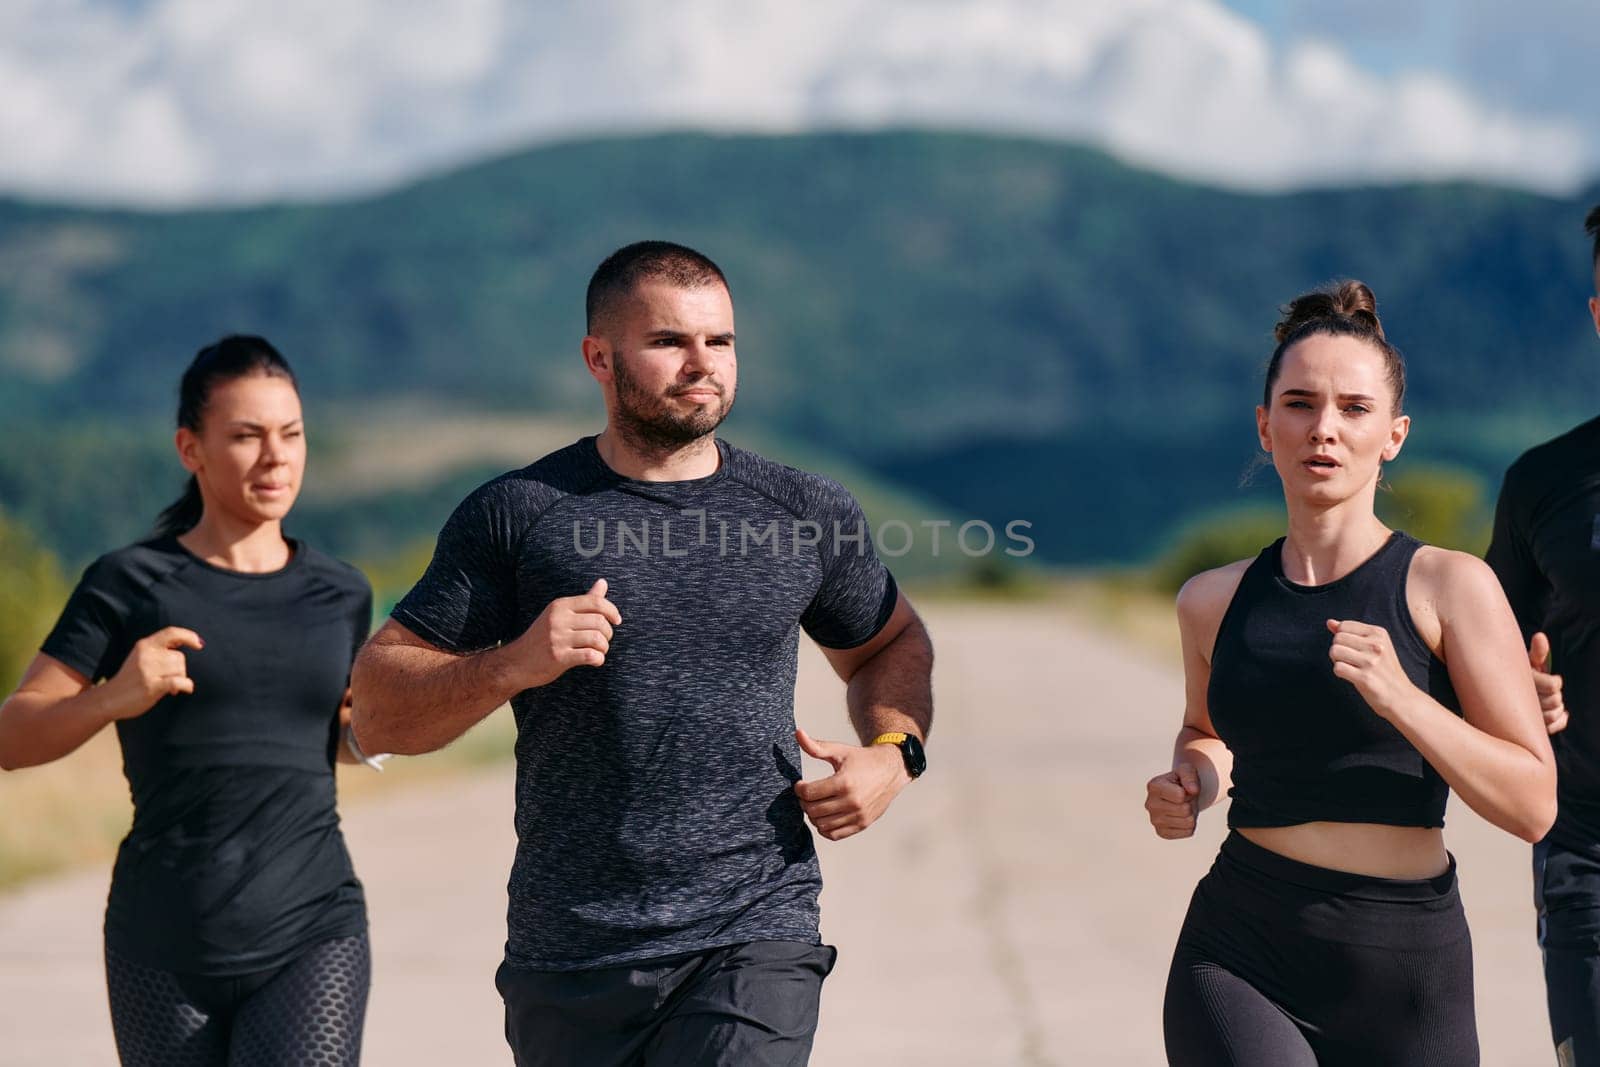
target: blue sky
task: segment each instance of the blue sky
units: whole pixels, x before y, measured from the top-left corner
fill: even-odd
[[[1261,26],[1279,47],[1304,38],[1333,38],[1345,47],[1356,61],[1374,72],[1388,74],[1415,69],[1437,70],[1458,78],[1465,73],[1460,67],[1452,29],[1452,4],[1425,0],[1393,3],[1376,0],[1347,0],[1341,3],[1307,3],[1300,0],[1226,0],[1224,5]]]
[[[1308,0],[1224,0],[1226,6],[1260,26],[1280,48],[1305,39],[1336,40],[1361,66],[1383,75],[1409,71],[1434,71],[1471,88],[1480,99],[1497,106],[1547,114],[1592,117],[1600,96],[1600,8],[1590,0],[1531,0],[1525,3],[1479,0],[1343,0],[1337,3]]]
[[[1227,186],[1267,189],[1413,178],[1464,177],[1567,192],[1600,174],[1599,22],[1591,0],[1343,0],[811,0],[807,4],[753,0],[338,0],[5,0],[0,3],[0,145],[0,192],[83,200],[175,205],[326,196],[391,185],[437,168],[549,139],[682,127],[773,132],[906,125],[974,128],[1090,142],[1140,165]]]

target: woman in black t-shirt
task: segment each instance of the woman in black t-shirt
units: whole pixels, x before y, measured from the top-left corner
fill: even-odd
[[[18,687],[0,708],[0,764],[8,769],[41,764],[71,753],[108,723],[115,723],[134,805],[133,824],[117,855],[105,919],[106,967],[114,1034],[124,1065],[355,1064],[358,1060],[370,971],[364,898],[346,850],[336,814],[333,763],[363,759],[347,732],[349,667],[370,626],[371,590],[360,572],[284,535],[280,526],[300,488],[307,452],[296,380],[282,356],[260,337],[230,336],[200,351],[182,379],[175,446],[191,478],[183,498],[163,513],[150,540],[110,553],[90,566]]]
[[[1170,1062],[1190,1067],[1474,1066],[1479,1062],[1469,936],[1441,826],[1449,788],[1487,821],[1529,840],[1539,840],[1555,817],[1555,765],[1515,620],[1491,571],[1475,557],[1422,544],[1378,520],[1373,503],[1383,464],[1397,458],[1408,432],[1401,356],[1385,338],[1370,289],[1351,282],[1294,300],[1280,324],[1256,426],[1283,485],[1288,534],[1255,557],[1194,576],[1177,597],[1186,679],[1186,709],[1169,771],[1148,781],[1146,807],[1159,837],[1192,836],[1199,813],[1227,790],[1229,834],[1212,869],[1195,890],[1168,974],[1163,1031]]]

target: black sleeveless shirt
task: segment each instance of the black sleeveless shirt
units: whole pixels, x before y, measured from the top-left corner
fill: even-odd
[[[1267,827],[1326,821],[1428,827],[1442,827],[1447,791],[1446,783],[1399,730],[1372,710],[1353,684],[1334,675],[1327,619],[1359,621],[1386,629],[1404,672],[1417,687],[1459,714],[1459,703],[1444,666],[1417,634],[1405,596],[1409,565],[1421,542],[1397,530],[1373,556],[1339,579],[1317,586],[1301,586],[1285,578],[1281,558],[1283,538],[1266,547],[1247,569],[1222,620],[1214,646],[1207,700],[1213,726],[1234,757],[1229,827]]]

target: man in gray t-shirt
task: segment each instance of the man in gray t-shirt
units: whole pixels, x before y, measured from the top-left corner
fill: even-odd
[[[517,721],[516,856],[509,882],[508,943],[497,983],[506,1001],[507,1036],[519,1064],[802,1063],[810,1051],[821,986],[835,955],[818,937],[819,868],[806,820],[830,840],[867,828],[924,765],[921,743],[932,718],[928,635],[874,551],[860,507],[838,483],[763,459],[713,436],[735,399],[733,304],[720,269],[696,251],[646,241],[614,252],[590,280],[584,358],[607,403],[606,429],[479,487],[449,517],[427,571],[363,651],[354,669],[354,731],[365,749],[415,753],[441,748],[509,698]],[[799,630],[805,629],[848,684],[848,711],[862,745],[813,740],[794,727],[793,696]],[[831,776],[801,782],[801,750],[830,763]]]

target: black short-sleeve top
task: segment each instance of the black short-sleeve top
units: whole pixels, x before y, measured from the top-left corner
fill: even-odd
[[[195,692],[165,697],[143,714],[116,724],[134,807],[133,824],[117,855],[106,917],[107,944],[125,956],[171,970],[218,975],[237,974],[279,966],[319,940],[362,932],[366,922],[363,894],[350,863],[336,814],[333,766],[339,734],[338,715],[354,655],[370,629],[371,587],[358,570],[297,541],[287,566],[264,575],[231,571],[206,563],[169,536],[104,555],[87,569],[41,650],[95,683],[116,675],[136,641],[170,625],[198,632],[205,648],[183,650]]]

